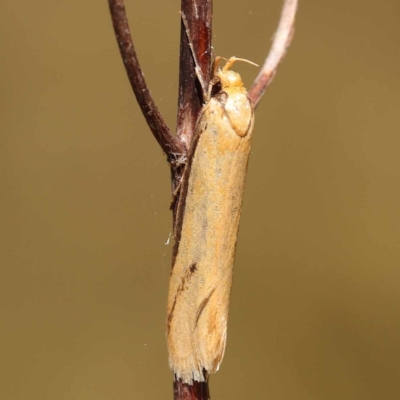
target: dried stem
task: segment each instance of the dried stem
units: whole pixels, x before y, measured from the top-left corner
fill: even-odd
[[[210,400],[208,380],[205,382],[200,382],[194,381],[192,385],[184,383],[180,380],[174,380],[174,400]]]
[[[163,151],[169,156],[173,153],[181,153],[184,151],[182,143],[178,139],[171,135],[170,131],[159,111],[147,87],[135,50],[131,36],[125,8],[124,4],[124,0],[109,0],[109,6],[115,33],[124,65],[131,85],[143,114],[155,138],[160,145]]]
[[[202,91],[196,78],[194,59],[188,41],[188,36],[183,22],[181,22],[180,55],[179,78],[178,113],[177,118],[177,135],[185,144],[187,149],[190,145],[198,115],[203,104]],[[181,0],[181,13],[185,16],[193,45],[194,52],[199,63],[202,74],[206,83],[210,80],[211,61],[212,9],[212,0]]]
[[[187,32],[182,20],[181,23],[180,52],[178,109],[177,120],[177,135],[182,141],[188,150],[194,133],[197,119],[203,103],[202,88],[196,77],[195,66],[192,51],[189,45]],[[207,84],[210,79],[211,66],[212,12],[212,0],[181,0],[181,13],[185,16],[196,59],[199,63],[203,79]],[[195,381],[191,384],[187,384],[174,377],[174,400],[210,400],[208,379],[204,382]],[[180,180],[183,170],[171,169],[173,190]],[[173,211],[174,236],[178,234],[176,224],[176,206]]]
[[[259,103],[266,89],[272,81],[277,71],[278,66],[284,56],[293,36],[294,30],[294,23],[298,4],[298,0],[285,0],[282,11],[280,20],[273,42],[271,49],[259,73],[254,82],[249,94],[250,98],[255,106]]]

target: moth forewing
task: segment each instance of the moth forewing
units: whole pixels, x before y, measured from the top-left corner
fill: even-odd
[[[200,114],[187,167],[189,173],[185,174],[180,202],[178,209],[182,222],[181,232],[174,264],[171,274],[168,301],[167,335],[170,365],[177,378],[190,385],[194,381],[205,381],[207,374],[217,372],[223,357],[226,341],[227,324],[234,258],[254,119],[253,107],[248,97],[239,75],[229,69],[236,59],[231,58],[223,69],[215,73],[221,85],[221,90],[207,101]]]

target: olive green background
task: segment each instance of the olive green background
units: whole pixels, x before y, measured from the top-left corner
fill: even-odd
[[[172,399],[172,377],[168,368],[165,335],[166,302],[172,243],[166,245],[171,229],[169,170],[167,163],[145,123],[130,88],[119,56],[106,0],[0,1],[1,88],[0,151],[0,355],[0,400]],[[397,0],[300,1],[294,41],[274,81],[257,109],[256,124],[237,251],[226,354],[220,372],[211,378],[212,399],[282,399],[313,400],[398,399],[400,395],[400,156],[399,4]],[[179,1],[127,1],[132,32],[149,87],[170,127],[175,126],[178,77]],[[219,1],[214,3],[214,54],[243,57],[262,64],[280,14],[281,0]],[[258,70],[240,63],[234,66],[249,87]]]

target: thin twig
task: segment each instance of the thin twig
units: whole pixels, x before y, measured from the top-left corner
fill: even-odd
[[[136,54],[129,27],[124,4],[124,0],[109,0],[109,6],[114,28],[120,51],[130,83],[135,94],[137,101],[148,124],[155,138],[170,160],[171,153],[182,153],[184,150],[182,143],[176,137],[172,136],[169,129],[161,115],[148,89]]]
[[[259,73],[254,82],[249,94],[249,96],[255,106],[259,103],[266,89],[272,81],[276,73],[279,64],[284,56],[293,36],[294,30],[294,23],[298,4],[298,0],[285,0],[284,3],[280,20],[273,42],[271,49]]]
[[[205,382],[200,382],[194,381],[193,384],[188,384],[184,383],[180,380],[174,380],[174,400],[210,400],[209,387],[208,380]]]
[[[196,77],[193,53],[199,63],[204,82],[209,83],[211,72],[211,59],[212,53],[211,49],[212,29],[212,0],[181,0],[181,14],[185,16],[187,26],[181,21],[180,53],[177,128],[177,136],[184,142],[187,149],[189,149],[194,132],[197,119],[203,104],[202,88]],[[191,384],[184,383],[174,376],[174,400],[210,400],[208,379],[203,382],[195,381]],[[182,176],[183,170],[171,169],[173,190],[175,189]],[[176,226],[176,215],[178,201],[176,201],[173,213],[174,234],[179,235],[177,231],[181,229],[181,226]],[[190,32],[192,51],[189,45],[188,32]]]

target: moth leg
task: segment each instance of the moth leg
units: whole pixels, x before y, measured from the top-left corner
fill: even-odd
[[[178,185],[174,191],[173,191],[171,200],[169,209],[172,210],[174,207],[177,200],[179,196],[182,185],[183,178],[181,178],[178,184]]]
[[[207,97],[207,101],[211,100],[212,90],[214,86],[215,85],[220,82],[220,78],[217,76],[213,76],[213,77],[210,81],[209,86],[208,84]]]

